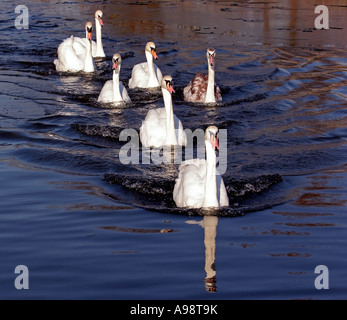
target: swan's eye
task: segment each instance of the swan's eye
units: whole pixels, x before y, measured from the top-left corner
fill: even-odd
[[[218,139],[218,132],[214,133],[216,132],[211,132],[210,130],[210,138],[217,139]]]

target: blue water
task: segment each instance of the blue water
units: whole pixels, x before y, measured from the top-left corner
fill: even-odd
[[[0,22],[0,181],[1,185],[0,230],[0,299],[193,299],[220,300],[243,299],[347,299],[345,253],[347,239],[346,92],[346,31],[341,19],[346,8],[337,2],[330,9],[333,28],[321,36],[316,32],[304,32],[306,25],[293,25],[292,9],[286,1],[278,1],[278,7],[272,4],[204,2],[193,1],[137,4],[130,1],[121,1],[117,5],[95,1],[63,3],[33,1],[28,6],[30,14],[30,30],[18,30],[13,26],[15,5],[12,1],[3,1]],[[193,130],[214,124],[228,132],[228,170],[223,177],[227,185],[245,192],[251,183],[260,193],[248,192],[245,197],[232,198],[230,210],[217,212],[218,216],[199,216],[188,210],[178,212],[172,203],[170,191],[178,170],[176,165],[122,165],[119,160],[119,152],[124,143],[119,140],[119,133],[126,128],[138,129],[148,110],[162,105],[160,92],[128,91],[134,103],[125,109],[97,104],[98,93],[111,75],[111,57],[115,51],[123,55],[121,80],[126,84],[134,64],[143,61],[143,44],[152,39],[157,43],[160,68],[175,80],[174,110],[185,127]],[[105,12],[103,35],[107,59],[96,62],[98,69],[94,75],[63,75],[56,72],[53,63],[59,43],[71,34],[80,34],[87,17],[90,21],[99,7]],[[182,89],[196,72],[205,70],[205,54],[207,45],[216,47],[216,81],[222,88],[223,102],[214,107],[193,106],[182,101]],[[329,290],[316,290],[314,269],[320,264],[329,268]],[[17,275],[14,271],[17,265],[26,265],[29,271],[29,290],[17,290],[14,284]],[[268,26],[268,14],[281,17],[288,30],[284,30],[276,23]],[[148,195],[148,181],[163,187],[158,194]],[[311,18],[307,10],[311,3],[296,9],[298,14]],[[217,281],[209,285],[203,281],[213,273]],[[262,185],[255,183],[259,177],[266,177]]]

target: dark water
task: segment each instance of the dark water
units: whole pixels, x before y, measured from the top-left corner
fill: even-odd
[[[278,299],[345,299],[347,274],[345,253],[346,239],[346,176],[347,126],[346,105],[347,91],[346,24],[347,2],[335,0],[329,2],[330,30],[314,30],[314,3],[299,4],[295,1],[235,2],[215,1],[150,2],[146,1],[88,2],[34,1],[27,5],[30,13],[29,30],[17,30],[14,24],[16,3],[3,0],[0,24],[0,150],[1,192],[0,237],[0,299]],[[126,85],[133,65],[144,61],[144,44],[150,40],[156,42],[159,58],[157,62],[163,73],[172,75],[175,83],[174,111],[185,127],[194,130],[214,125],[227,130],[227,172],[223,175],[231,201],[230,208],[211,213],[176,209],[171,194],[177,173],[177,164],[125,165],[119,159],[120,151],[126,142],[118,140],[123,128],[138,130],[149,109],[163,105],[160,91],[127,90],[134,103],[119,107],[97,104],[97,97],[103,85],[111,76],[111,56],[118,51],[123,57],[121,79]],[[56,73],[53,62],[59,43],[72,34],[82,36],[85,22],[92,19],[96,8],[104,11],[103,41],[107,59],[96,61],[97,71],[93,75],[79,74],[71,75]],[[216,81],[222,89],[223,102],[209,107],[183,103],[183,88],[196,72],[207,70],[205,54],[207,46],[216,48]],[[16,265],[26,265],[30,272],[30,290],[17,290],[14,286]],[[329,290],[317,290],[314,285],[316,265],[326,265],[329,269]],[[216,274],[216,284],[204,284],[204,278]],[[214,295],[206,290],[210,286],[218,288]]]

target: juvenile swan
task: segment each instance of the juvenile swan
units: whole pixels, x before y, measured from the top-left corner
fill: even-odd
[[[215,85],[215,56],[216,54],[215,49],[207,49],[207,53],[206,53],[208,65],[208,75],[204,75],[204,74],[200,72],[196,74],[190,83],[184,89],[184,100],[189,102],[210,103],[214,103],[217,101],[222,101],[221,91],[219,87]]]

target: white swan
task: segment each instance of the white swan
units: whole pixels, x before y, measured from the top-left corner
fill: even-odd
[[[103,15],[103,13],[101,10],[97,10],[95,13],[96,36],[96,43],[97,44],[93,45],[93,57],[98,58],[104,58],[105,56],[102,40],[102,31],[101,31],[104,24],[102,19]]]
[[[197,73],[189,84],[184,89],[184,100],[190,102],[210,103],[214,103],[217,101],[222,101],[221,91],[219,87],[215,85],[215,57],[216,53],[214,49],[207,49],[208,73],[208,75],[204,75],[203,73]]]
[[[72,36],[68,38],[61,43],[58,48],[58,59],[55,59],[54,62],[57,71],[64,72],[77,72],[81,71],[88,72],[94,72],[95,68],[93,59],[92,54],[92,42],[91,44],[93,26],[91,22],[87,22],[85,28],[86,32],[86,36],[88,39],[89,46],[88,44],[84,50],[80,42],[80,38],[76,38]]]
[[[98,102],[111,103],[111,102],[118,103],[127,102],[125,103],[130,103],[131,101],[126,89],[122,83],[119,79],[122,60],[120,54],[114,54],[112,60],[113,64],[112,68],[113,70],[113,79],[106,82],[102,89],[98,98]]]
[[[219,149],[218,136],[218,128],[214,126],[211,126],[206,129],[205,136],[205,147],[207,156],[206,160],[198,159],[189,160],[182,163],[179,169],[179,175],[176,181],[173,193],[173,198],[178,208],[179,207],[202,208],[215,208],[229,206],[229,200],[223,180],[216,168],[216,159],[215,148]]]
[[[147,62],[141,63],[134,66],[132,70],[132,75],[129,81],[129,88],[137,88],[135,87],[144,88],[149,88],[160,87],[161,83],[163,77],[161,72],[157,65],[153,62],[153,58],[156,59],[158,58],[156,51],[156,45],[152,42],[148,42],[145,47],[145,53]]]
[[[101,10],[97,10],[95,13],[96,38],[96,42],[92,40],[92,56],[95,58],[103,58],[106,56],[105,55],[102,42],[102,31],[101,31],[104,24],[102,19],[103,15],[103,13]],[[77,47],[76,50],[83,50],[81,51],[77,51],[81,54],[84,50],[86,50],[88,43],[89,43],[87,37],[85,38],[79,38],[75,37],[75,40],[79,42],[82,46],[81,45],[78,49]]]
[[[173,112],[172,97],[171,95],[174,90],[171,76],[166,76],[162,79],[161,86],[165,108],[153,109],[149,111],[140,129],[140,139],[144,147],[160,147],[166,145],[181,145],[185,146],[188,141],[181,122]]]

